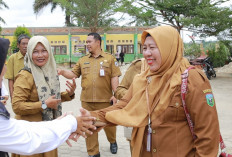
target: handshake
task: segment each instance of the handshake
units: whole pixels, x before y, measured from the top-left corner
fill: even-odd
[[[94,130],[98,129],[97,128],[95,125],[96,118],[91,116],[90,112],[82,108],[80,110],[81,115],[75,117],[77,122],[77,127],[76,131],[71,133],[71,134],[66,142],[70,147],[72,147],[71,142],[70,144],[69,139],[74,141],[77,142],[78,138],[81,136],[85,138],[87,138],[87,136],[86,134],[92,135]],[[64,114],[58,118],[57,118],[58,120],[63,118],[72,113],[66,113]],[[106,124],[101,122],[100,121],[99,126],[103,126]]]

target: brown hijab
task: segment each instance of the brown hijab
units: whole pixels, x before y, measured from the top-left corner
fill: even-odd
[[[125,126],[130,126],[134,127],[132,135],[132,142],[133,148],[132,157],[138,157],[141,151],[142,142],[144,134],[145,128],[148,124],[148,107],[147,102],[149,102],[150,111],[153,107],[154,109],[151,114],[151,121],[152,121],[161,115],[165,111],[169,104],[174,93],[176,88],[181,84],[181,75],[190,65],[187,59],[183,58],[183,42],[178,32],[173,27],[169,26],[160,26],[155,28],[144,31],[142,35],[142,44],[144,44],[146,37],[148,33],[152,36],[158,47],[161,55],[161,66],[157,71],[151,72],[149,68],[144,72],[134,78],[131,89],[132,91],[132,97],[125,108],[109,112],[106,115],[106,119],[111,122],[117,124]],[[146,90],[148,91],[148,99],[147,101]]]

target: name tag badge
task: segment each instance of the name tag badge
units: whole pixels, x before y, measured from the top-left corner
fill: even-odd
[[[105,76],[105,72],[103,68],[101,68],[100,71],[100,76]]]

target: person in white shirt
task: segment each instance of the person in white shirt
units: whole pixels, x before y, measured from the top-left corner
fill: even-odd
[[[28,155],[40,153],[45,152],[52,150],[57,147],[69,138],[70,138],[76,141],[80,135],[86,138],[85,133],[92,134],[92,132],[88,129],[96,129],[96,127],[92,125],[95,118],[88,116],[79,116],[75,117],[72,115],[64,115],[57,119],[52,121],[40,122],[30,122],[22,120],[17,120],[10,118],[10,115],[1,101],[0,104],[0,155],[4,156],[4,152],[18,153],[16,154]],[[2,71],[5,61],[7,53],[9,46],[9,40],[7,39],[0,38],[0,86],[2,83],[2,77],[4,74]],[[87,111],[81,108],[82,115]],[[1,85],[0,87],[0,93],[1,91]]]

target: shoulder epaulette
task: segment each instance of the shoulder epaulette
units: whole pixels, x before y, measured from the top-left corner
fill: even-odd
[[[84,57],[89,55],[90,54],[86,54],[80,57],[80,58]]]

